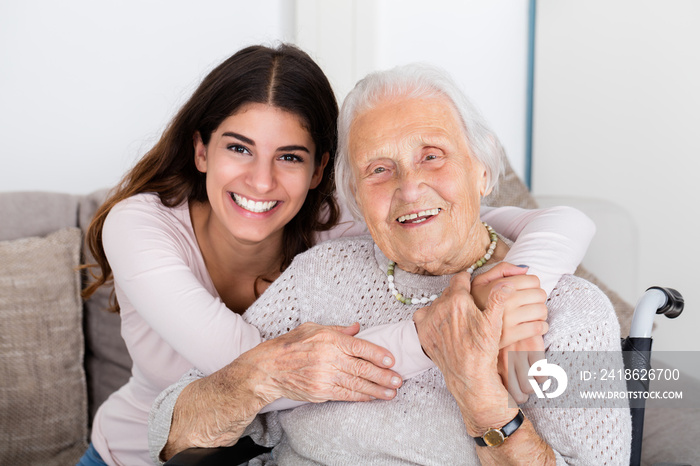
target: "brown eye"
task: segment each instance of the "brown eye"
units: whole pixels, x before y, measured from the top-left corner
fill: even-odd
[[[226,147],[230,150],[237,153],[246,154],[250,153],[250,152],[245,146],[238,144],[231,144]]]
[[[297,163],[299,162],[303,162],[303,158],[295,154],[285,154],[281,156],[280,155],[280,160],[282,160],[288,162],[293,162]]]
[[[377,174],[385,172],[387,170],[383,167],[378,167],[373,170],[373,173]]]

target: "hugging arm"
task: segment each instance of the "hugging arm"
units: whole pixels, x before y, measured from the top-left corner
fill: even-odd
[[[405,378],[412,377],[434,366],[433,362],[424,354],[417,335],[415,325],[410,320],[394,324],[390,324],[368,329],[356,336],[365,339],[389,350],[384,353],[385,357],[390,353],[396,355],[396,363],[392,368]],[[209,391],[220,387],[224,384],[217,384],[210,380],[206,382],[198,382],[182,394],[183,399],[179,400],[172,417],[174,423],[172,427],[173,434],[171,438],[175,441],[184,440],[173,449],[169,444],[165,453],[170,454],[193,445],[193,437],[178,432],[185,431],[213,432],[210,427],[192,425],[186,414],[188,407],[195,400],[204,401],[208,400],[209,404],[215,406],[222,403],[216,400],[216,396],[210,399],[197,393],[197,390]],[[214,443],[225,441],[219,444],[230,444],[235,442],[242,432],[240,427],[248,424],[252,419],[249,414],[241,413],[229,413],[228,417],[235,421],[223,426],[223,431],[211,436],[206,443],[215,438]],[[263,307],[266,301],[272,300],[285,288],[284,281],[294,276],[295,271],[299,272],[296,260],[251,309]],[[323,401],[323,397],[316,399],[312,399],[282,390],[278,390],[275,394],[248,402],[246,406],[253,407],[252,412],[257,413],[264,409],[269,403],[282,397],[290,397],[305,401]],[[393,376],[388,372],[377,372],[374,384],[369,386],[370,389],[379,390],[388,387],[398,387],[397,383],[392,383]],[[292,288],[297,297],[314,296],[313,290],[303,290],[303,281],[297,280]],[[299,325],[299,319],[287,309],[282,317],[289,328]],[[514,228],[512,234],[526,232],[526,227],[533,216],[523,214],[521,210],[514,215],[525,215],[525,220],[521,219],[521,230]],[[229,374],[236,373],[236,368],[240,369],[240,361],[234,361],[228,369],[224,368]],[[374,368],[378,370],[391,366],[383,363],[383,358],[377,360]],[[306,274],[320,273],[320,271],[309,270],[296,273],[297,278]],[[273,405],[266,409],[284,409],[291,405]],[[270,307],[270,313],[280,309],[279,303]],[[209,423],[221,428],[212,417]],[[350,380],[357,380],[357,375],[351,375]],[[284,295],[280,299],[296,299]],[[328,397],[324,399],[348,399]],[[202,413],[202,408],[194,411]],[[222,373],[216,376],[221,377],[226,374]],[[351,346],[359,343],[347,343]],[[232,436],[231,430],[236,431]],[[206,416],[199,419],[206,420]],[[297,302],[297,313],[299,307]],[[182,407],[182,411],[177,410]]]
[[[102,235],[105,252],[113,271],[115,285],[143,319],[163,340],[188,361],[206,374],[216,371],[231,361],[233,357],[253,347],[262,341],[258,329],[244,321],[241,316],[228,309],[225,304],[202,284],[203,278],[196,275],[192,263],[198,259],[193,256],[193,248],[169,217],[154,209],[152,203],[144,202],[142,196],[121,203],[114,207],[107,217]],[[159,359],[145,357],[139,362],[142,368],[154,373],[160,373],[160,367],[152,367]]]
[[[496,208],[482,207],[481,219],[489,224],[498,232],[509,239],[516,240],[503,261],[513,264],[529,266],[528,273],[539,277],[541,288],[549,295],[563,274],[573,274],[582,260],[595,233],[595,225],[587,216],[575,208],[564,206],[530,210],[509,206]]]
[[[393,362],[387,351],[370,343],[351,337],[360,328],[357,324],[347,327],[323,326],[311,323],[305,323],[287,333],[264,342],[243,354],[222,369],[206,377],[200,372],[194,371],[162,393],[152,408],[149,423],[149,446],[153,458],[166,459],[187,448],[228,446],[236,443],[247,427],[268,404],[283,397],[306,402],[320,402],[329,400],[364,401],[393,398],[401,381],[397,374],[385,368]]]
[[[179,241],[174,241],[170,232],[173,228],[144,206],[136,203],[115,206],[107,219],[103,235],[104,246],[114,273],[117,284],[148,324],[175,350],[205,374],[209,374],[223,367],[236,357],[262,341],[258,330],[226,307],[222,301],[204,288],[188,263],[187,251]],[[555,282],[562,273],[571,273],[580,260],[590,239],[584,216],[573,209],[547,209],[540,211],[527,211],[515,208],[501,208],[488,211],[484,217],[506,235],[517,240],[506,259],[514,263],[525,263],[530,266],[529,272],[538,275],[546,290],[549,282]],[[387,328],[385,337],[379,338],[378,342],[390,341],[397,331]],[[398,334],[408,335],[416,342],[415,332],[403,327]],[[407,368],[399,373],[414,374],[416,369]],[[541,247],[548,238],[553,238],[545,248]],[[382,335],[381,331],[374,330],[371,335]]]
[[[595,232],[595,225],[585,214],[571,207],[558,207],[530,210],[514,207],[482,207],[481,218],[499,232],[514,242],[505,257],[504,262],[528,265],[527,269],[518,271],[501,263],[498,271],[475,279],[475,285],[482,287],[483,299],[475,298],[482,308],[488,293],[496,282],[494,275],[501,277],[520,275],[526,272],[539,278],[539,284],[520,276],[514,285],[521,295],[528,295],[527,304],[535,303],[539,297],[532,297],[535,288],[542,288],[548,296],[563,275],[573,273],[583,258]],[[434,366],[422,351],[413,322],[400,322],[375,328],[369,328],[357,335],[386,348],[396,357],[396,364],[392,367],[406,379],[410,378]],[[513,318],[514,311],[505,313],[514,325],[505,325],[504,330],[512,335],[536,335],[537,343],[524,343],[516,347],[511,345],[530,338],[516,338],[503,344],[507,351],[544,351],[540,335],[546,331],[546,323],[539,325],[546,317],[546,309],[536,314],[536,318],[522,320],[519,315]],[[523,299],[514,296],[507,302],[512,303]],[[533,325],[542,329],[533,329]]]

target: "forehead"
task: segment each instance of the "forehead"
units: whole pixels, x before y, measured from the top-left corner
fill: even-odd
[[[397,145],[402,146],[438,142],[461,145],[466,141],[460,118],[451,101],[443,96],[415,98],[393,98],[384,100],[356,116],[350,127],[349,146],[351,155],[373,155],[395,149]]]

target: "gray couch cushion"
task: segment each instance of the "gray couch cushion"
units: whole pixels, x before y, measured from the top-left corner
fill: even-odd
[[[103,202],[109,190],[103,189],[84,196],[61,193],[43,192],[12,192],[0,193],[0,240],[9,240],[33,236],[43,236],[65,227],[78,227],[85,233],[96,210]],[[95,411],[109,395],[127,382],[131,369],[131,361],[120,332],[120,319],[118,314],[107,312],[109,296],[112,290],[112,286],[104,286],[85,302],[84,319],[84,329],[86,342],[85,359],[85,367],[87,372],[88,392],[89,420],[93,419]],[[90,263],[94,262],[88,251],[83,249],[82,263]],[[90,277],[86,271],[83,275],[84,284]]]
[[[83,363],[82,302],[80,298],[80,278],[77,269],[80,257],[81,233],[77,228],[60,230],[44,238],[29,238],[0,242],[0,389],[0,464],[75,464],[87,447],[87,398]]]
[[[77,219],[79,196],[61,193],[31,192],[11,192],[0,195],[0,218],[3,223],[0,233],[0,241],[9,240],[33,236],[44,236],[57,230],[68,227],[74,227],[78,226]]]

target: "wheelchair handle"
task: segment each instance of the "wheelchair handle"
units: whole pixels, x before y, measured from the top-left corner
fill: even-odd
[[[675,318],[679,316],[683,310],[684,306],[684,300],[681,294],[677,290],[665,287],[654,286],[647,289],[636,305],[630,329],[629,337],[638,338],[651,338],[654,315],[658,314],[662,314],[669,318]]]

